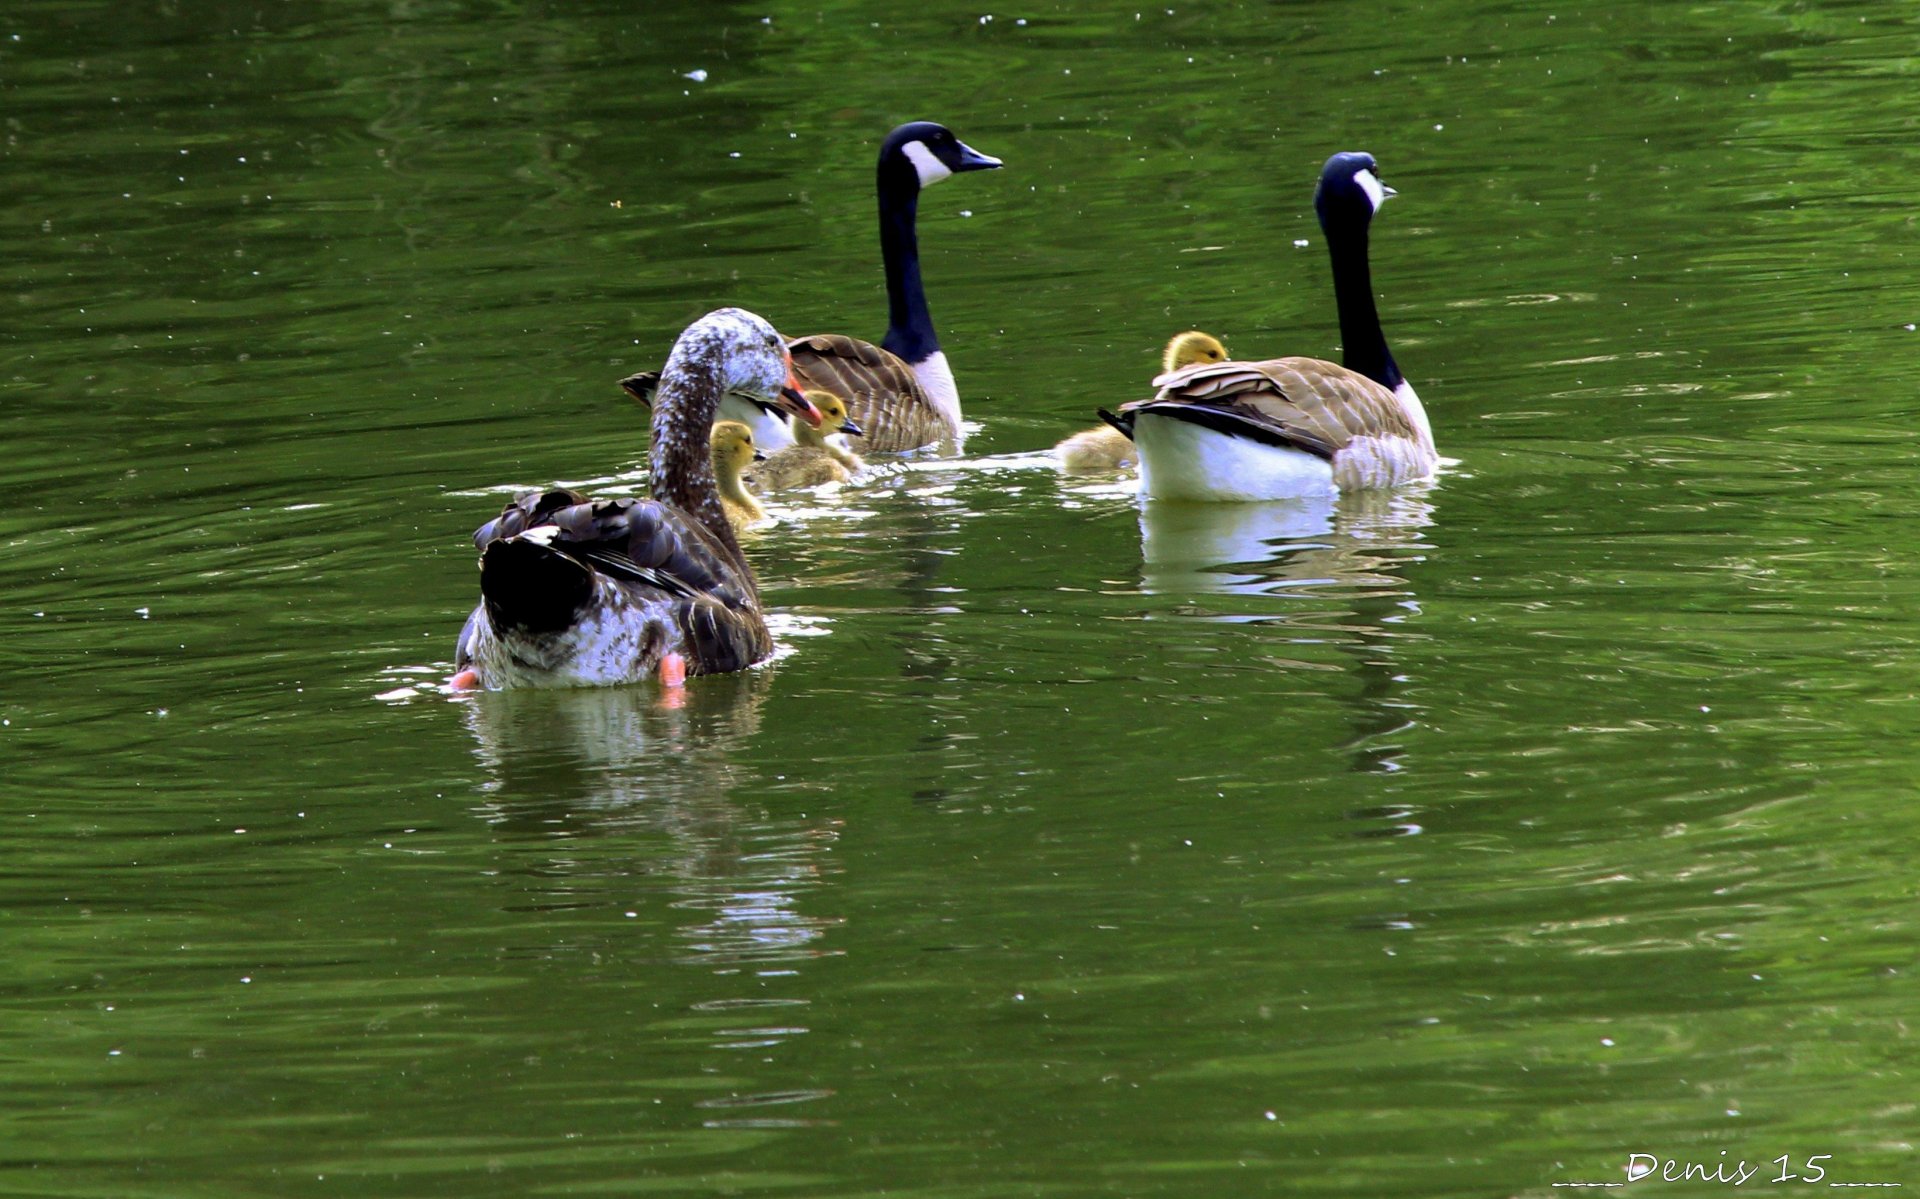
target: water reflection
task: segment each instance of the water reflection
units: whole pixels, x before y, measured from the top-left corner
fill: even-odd
[[[1353,773],[1394,773],[1400,771],[1403,735],[1416,724],[1417,706],[1404,696],[1410,680],[1396,651],[1407,621],[1421,611],[1407,570],[1425,559],[1423,531],[1434,524],[1431,483],[1405,488],[1255,504],[1194,504],[1150,501],[1142,504],[1143,592],[1260,598],[1260,604],[1237,603],[1234,611],[1209,611],[1204,618],[1233,623],[1282,623],[1302,640],[1333,648],[1359,687],[1345,697],[1353,732],[1344,745]],[[1409,810],[1391,809],[1383,825],[1377,813],[1356,813],[1354,818],[1371,821],[1361,836],[1400,835],[1420,831]],[[1274,600],[1308,601],[1276,607]]]
[[[489,692],[473,695],[462,711],[489,777],[483,815],[503,829],[541,836],[630,837],[642,858],[620,866],[600,859],[592,870],[658,880],[668,909],[688,914],[675,931],[683,963],[740,967],[799,962],[827,952],[817,943],[838,920],[803,913],[799,900],[831,874],[825,856],[838,837],[838,821],[822,818],[769,816],[741,797],[768,782],[758,770],[734,760],[758,734],[773,672],[762,669],[694,680],[672,704],[651,688],[607,688]]]
[[[1422,557],[1421,531],[1434,523],[1430,483],[1406,488],[1250,504],[1203,504],[1155,501],[1143,503],[1140,516],[1144,565],[1142,587],[1147,593],[1272,595],[1303,587],[1341,589],[1344,594],[1386,591],[1404,595],[1411,589],[1399,572]]]

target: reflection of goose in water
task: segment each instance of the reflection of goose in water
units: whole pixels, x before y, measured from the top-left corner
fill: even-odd
[[[839,835],[836,821],[771,814],[740,796],[766,784],[758,772],[733,760],[758,735],[772,671],[761,669],[703,679],[685,689],[683,703],[667,706],[651,688],[543,689],[473,694],[460,704],[489,780],[480,814],[503,832],[539,840],[601,838],[594,850],[554,858],[539,885],[544,894],[566,886],[545,875],[590,869],[599,892],[609,871],[629,873],[638,896],[620,901],[651,907],[649,923],[670,928],[678,950],[663,942],[658,951],[701,966],[773,961],[800,962],[831,952],[819,942],[839,920],[803,912],[802,901],[832,878],[828,851]]]
[[[1408,622],[1420,614],[1416,593],[1406,573],[1424,557],[1424,531],[1434,524],[1430,482],[1390,491],[1359,491],[1334,497],[1235,505],[1150,502],[1141,507],[1144,567],[1142,591],[1160,594],[1208,594],[1240,597],[1237,614],[1214,613],[1212,620],[1285,624],[1316,645],[1336,647],[1359,689],[1344,701],[1351,710],[1350,770],[1366,773],[1389,773],[1400,769],[1398,734],[1417,720],[1418,710],[1404,698],[1408,668],[1399,647],[1409,635]],[[1356,819],[1374,819],[1375,813],[1356,813]]]
[[[1149,592],[1279,593],[1304,586],[1353,587],[1406,587],[1395,571],[1406,551],[1419,545],[1419,530],[1432,524],[1432,505],[1426,497],[1430,486],[1415,485],[1395,491],[1360,492],[1237,505],[1149,501],[1141,509],[1144,569],[1143,589]]]
[[[556,810],[590,820],[652,817],[651,808],[726,794],[740,783],[729,756],[760,731],[760,710],[773,672],[761,669],[705,678],[681,692],[685,702],[670,707],[650,688],[548,689],[477,694],[460,705],[468,727],[478,743],[476,753],[490,776],[486,789],[519,810],[539,807],[542,820]]]

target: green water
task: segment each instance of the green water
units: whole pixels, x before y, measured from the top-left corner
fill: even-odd
[[[1915,10],[1887,3],[1050,4],[1005,12],[944,6],[18,3],[0,14],[0,435],[5,437],[0,682],[0,1195],[1551,1196],[1567,1181],[1623,1181],[1629,1154],[1761,1171],[1745,1191],[1830,1194],[1829,1181],[1915,1183],[1915,895],[1916,449]],[[791,503],[752,548],[785,653],[751,675],[697,681],[678,711],[644,691],[447,698],[434,691],[477,587],[468,535],[518,485],[636,486],[645,433],[615,385],[705,309],[739,302],[792,331],[883,332],[870,179],[879,136],[931,116],[1008,165],[928,192],[920,227],[932,305],[976,432],[966,462],[893,468],[844,493]],[[1064,479],[1027,456],[1141,393],[1165,337],[1197,325],[1248,357],[1339,352],[1311,181],[1329,152],[1368,148],[1400,193],[1375,223],[1375,273],[1388,332],[1454,463],[1433,486],[1321,508],[1150,509],[1113,481]],[[1777,1158],[1823,1155],[1824,1182],[1779,1184]],[[1721,1184],[1645,1182],[1645,1193],[1724,1194]]]

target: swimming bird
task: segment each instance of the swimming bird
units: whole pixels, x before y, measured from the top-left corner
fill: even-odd
[[[879,345],[841,334],[814,334],[789,340],[797,374],[804,385],[842,395],[873,452],[896,452],[942,443],[957,445],[962,438],[960,402],[953,376],[934,330],[923,287],[917,241],[917,205],[921,191],[954,174],[1001,167],[1000,159],[974,151],[940,123],[916,120],[893,129],[882,142],[875,171],[882,259],[889,302],[889,328]],[[722,404],[721,417],[750,424],[757,446],[770,453],[794,443],[793,431],[782,414],[737,398]],[[643,402],[658,375],[642,371],[620,382]]]
[[[724,395],[778,403],[809,424],[820,419],[798,390],[784,342],[764,319],[740,309],[726,307],[701,318],[681,333],[661,374],[651,417],[650,499],[593,500],[564,488],[523,494],[478,531],[482,599],[462,630],[456,648],[454,688],[621,684],[657,675],[665,686],[678,686],[687,675],[739,670],[768,656],[774,647],[763,617],[757,583],[723,510],[710,458],[710,427]]]
[[[865,446],[876,452],[907,450],[943,442],[957,445],[961,438],[961,408],[955,381],[932,324],[922,282],[916,228],[919,193],[955,173],[1001,167],[1001,160],[975,151],[938,123],[917,120],[893,129],[880,146],[876,174],[881,250],[889,302],[889,327],[879,346],[839,334],[817,334],[791,340],[797,373],[806,384],[842,395],[865,434]]]
[[[766,519],[766,512],[754,496],[747,491],[743,479],[744,472],[756,462],[765,460],[767,456],[754,446],[750,428],[741,422],[725,420],[714,423],[711,430],[710,457],[722,508],[733,531],[738,535]]]
[[[850,449],[829,439],[834,435],[861,436],[863,431],[849,416],[844,402],[833,393],[810,389],[803,394],[823,416],[818,429],[799,421],[793,428],[797,443],[766,457],[765,461],[753,469],[751,481],[761,492],[813,487],[829,483],[846,483],[864,464]]]
[[[1137,457],[1132,440],[1118,428],[1104,424],[1077,433],[1057,443],[1053,450],[1068,473],[1091,473],[1112,471],[1136,464]],[[1168,373],[1194,364],[1226,361],[1229,355],[1221,342],[1211,335],[1197,330],[1191,330],[1175,335],[1167,344],[1162,356],[1161,373]]]
[[[1140,453],[1141,493],[1149,497],[1206,500],[1261,500],[1396,485],[1431,475],[1439,464],[1426,411],[1387,348],[1372,293],[1367,253],[1370,219],[1393,191],[1382,183],[1372,154],[1345,151],[1327,159],[1316,187],[1315,208],[1329,248],[1346,366],[1301,357],[1198,365],[1155,378],[1158,394],[1100,415],[1133,438]]]

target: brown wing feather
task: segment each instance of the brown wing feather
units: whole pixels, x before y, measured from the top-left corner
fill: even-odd
[[[960,434],[945,421],[926,395],[909,365],[897,356],[872,343],[842,335],[822,334],[791,339],[788,344],[795,370],[803,385],[833,392],[845,399],[851,416],[862,430],[861,447],[879,452],[893,452],[923,447]]]
[[[1119,412],[1190,410],[1189,418],[1220,426],[1241,425],[1250,437],[1298,447],[1328,459],[1360,437],[1419,439],[1398,397],[1375,381],[1336,364],[1316,359],[1295,357],[1259,361],[1200,364],[1159,376],[1153,381],[1160,390],[1153,398],[1122,405]]]

